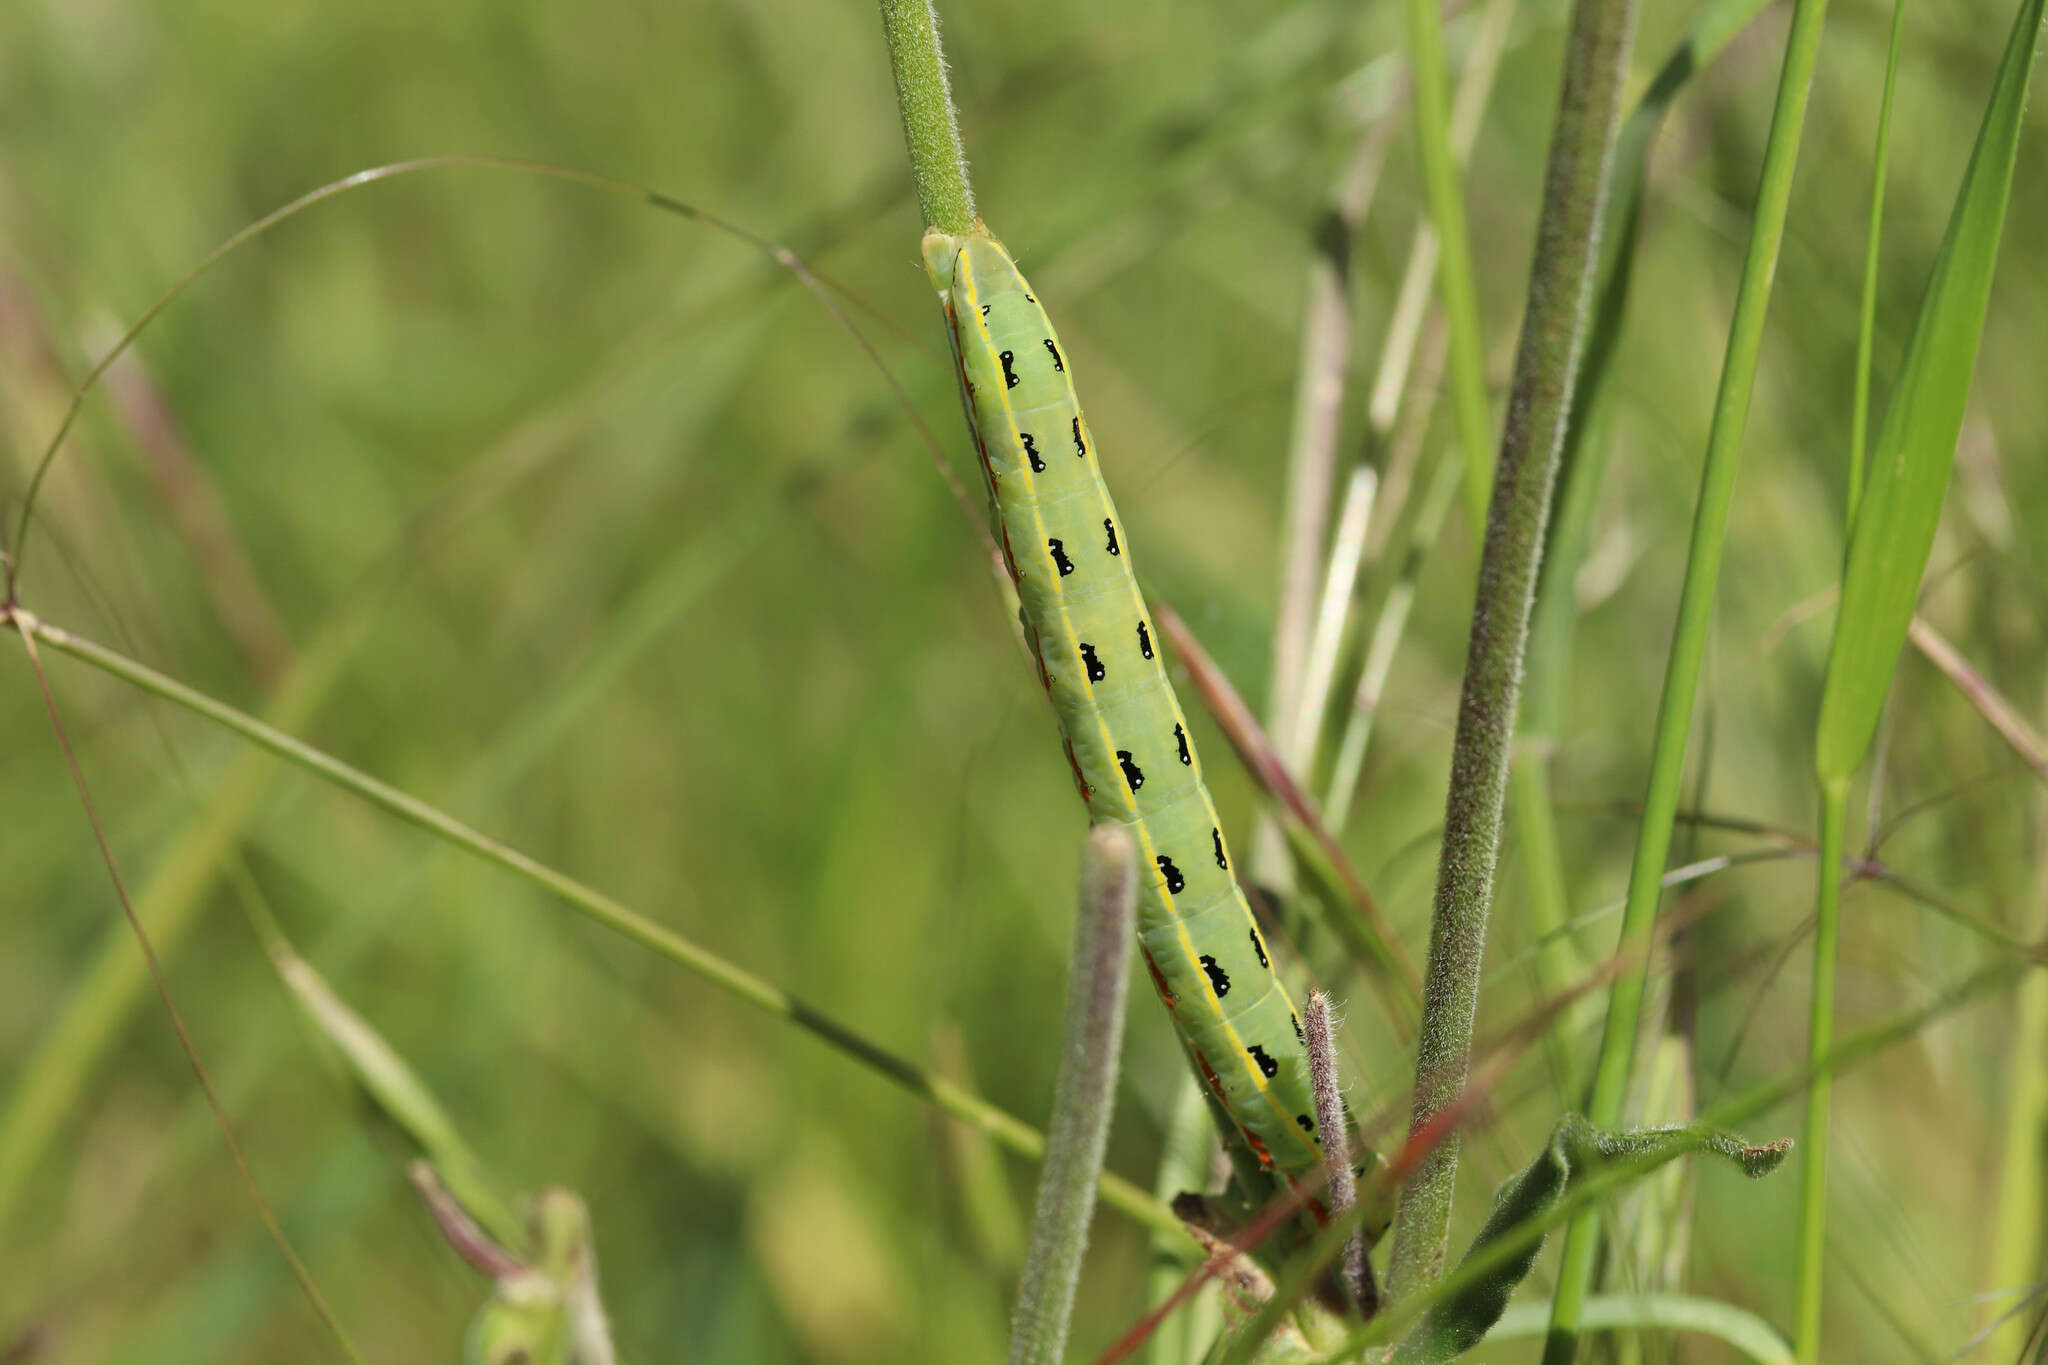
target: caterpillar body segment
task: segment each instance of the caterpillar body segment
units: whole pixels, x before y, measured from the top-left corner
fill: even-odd
[[[971,235],[926,234],[924,260],[946,310],[965,403],[989,491],[992,522],[1017,589],[1023,622],[1090,816],[1129,828],[1140,855],[1139,937],[1145,965],[1214,1094],[1262,1163],[1288,1180],[1321,1169],[1307,1059],[1296,1010],[1236,880],[1232,858],[1134,575],[1129,541],[1101,473],[1095,440],[1077,401],[1069,359],[1035,293],[1003,247],[980,227]]]

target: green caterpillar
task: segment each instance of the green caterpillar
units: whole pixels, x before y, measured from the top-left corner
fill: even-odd
[[[1235,877],[1228,847],[1133,571],[1130,548],[1099,468],[1098,456],[1056,331],[1007,251],[979,223],[967,236],[928,231],[922,246],[929,275],[944,304],[965,404],[991,498],[994,528],[1020,599],[1024,631],[1056,713],[1076,780],[1093,819],[1124,824],[1140,849],[1139,945],[1155,986],[1212,1091],[1263,1166],[1289,1180],[1321,1169],[1320,1145],[1299,1018]]]

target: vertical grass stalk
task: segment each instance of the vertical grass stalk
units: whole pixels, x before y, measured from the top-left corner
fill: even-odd
[[[1424,1129],[1462,1089],[1467,1076],[1523,661],[1536,576],[1595,274],[1598,234],[1633,31],[1634,0],[1579,0],[1573,11],[1556,129],[1552,140],[1526,310],[1488,517],[1451,769],[1433,923],[1411,1135]],[[1402,1187],[1389,1275],[1395,1299],[1439,1277],[1446,1252],[1459,1147],[1455,1135],[1437,1146]],[[1458,245],[1444,237],[1446,267]]]
[[[1438,284],[1449,326],[1451,385],[1459,443],[1464,453],[1468,502],[1475,528],[1487,523],[1487,459],[1491,441],[1478,310],[1457,157],[1452,144],[1442,30],[1436,0],[1409,0],[1407,9],[1419,157],[1426,200],[1439,245]]]
[[[1613,984],[1587,1115],[1596,1126],[1613,1127],[1619,1120],[1639,1022],[1650,936],[1679,801],[1685,755],[1725,538],[1728,513],[1807,104],[1826,8],[1826,0],[1797,0],[1760,175],[1757,201],[1713,413],[1685,574],[1653,743],[1652,757],[1617,950],[1627,962]],[[1588,1213],[1570,1225],[1564,1243],[1543,1365],[1568,1365],[1574,1356],[1581,1308],[1589,1290],[1598,1235],[1597,1219]]]
[[[1843,848],[1849,782],[1837,779],[1824,785],[1821,792],[1821,829],[1817,871],[1816,924],[1813,955],[1808,1059],[1816,1071],[1807,1093],[1803,1146],[1795,1351],[1802,1362],[1818,1359],[1825,1236],[1826,1167],[1832,1079],[1817,1066],[1831,1050]]]
[[[2044,1180],[2044,1139],[2048,1139],[2048,971],[2035,969],[2022,978],[2018,988],[2004,1090],[2006,1105],[1997,1178],[1993,1187],[1995,1209],[1988,1286],[1992,1292],[2016,1293],[2039,1278]],[[2048,928],[2048,791],[2036,791],[2036,869],[2031,890],[2031,937],[2038,941]],[[1995,1361],[2019,1361],[2035,1326],[2027,1313],[2015,1313],[1989,1339],[1986,1358]],[[1993,1300],[1992,1311],[1999,1314],[2017,1305],[2005,1297]]]

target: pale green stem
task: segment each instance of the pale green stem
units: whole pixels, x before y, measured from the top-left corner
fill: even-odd
[[[1807,1093],[1803,1149],[1795,1351],[1802,1362],[1818,1361],[1824,1269],[1826,1185],[1831,1078],[1818,1070]],[[1808,1056],[1813,1067],[1830,1053],[1832,1041],[1842,860],[1849,783],[1839,779],[1825,783],[1821,793],[1821,818]]]
[[[1423,567],[1427,564],[1460,482],[1460,465],[1445,457],[1437,468],[1413,522],[1398,574],[1384,599],[1369,639],[1361,675],[1348,713],[1324,806],[1325,824],[1333,831],[1342,831],[1358,787],[1380,702],[1407,625]]]
[[[1988,1290],[1993,1294],[1992,1313],[2003,1313],[2015,1306],[2016,1297],[2039,1278],[2042,1230],[2040,1215],[2044,1197],[2044,1166],[2048,1160],[2048,996],[2048,970],[2030,972],[2019,984],[2006,1069],[2005,1113],[1997,1178],[1992,1187],[1993,1231]],[[2027,934],[2037,942],[2048,933],[2048,788],[2037,787],[2035,806],[2035,870],[2030,891],[2031,926]],[[2029,1315],[2021,1311],[2008,1318],[1986,1344],[1987,1360],[2019,1360],[2034,1327]]]
[[[1481,332],[1457,155],[1452,144],[1442,30],[1436,0],[1408,0],[1407,13],[1419,156],[1426,199],[1439,246],[1438,283],[1449,327],[1451,384],[1458,437],[1464,456],[1468,505],[1475,529],[1486,527],[1492,433],[1486,397]]]
[[[931,0],[881,0],[880,7],[914,181],[926,225],[957,235],[969,232],[975,220],[973,196]]]
[[[1711,424],[1685,576],[1660,703],[1650,768],[1617,950],[1626,964],[1613,985],[1587,1116],[1597,1126],[1615,1126],[1620,1115],[1638,1027],[1650,937],[1682,785],[1684,761],[1727,527],[1728,514],[1809,93],[1827,0],[1797,0],[1760,177],[1757,201]],[[1598,1226],[1589,1215],[1573,1223],[1565,1239],[1543,1365],[1568,1365],[1575,1353],[1579,1310],[1590,1288]]]
[[[1598,238],[1633,31],[1634,0],[1580,0],[1573,8],[1558,119],[1552,141],[1525,316],[1488,516],[1449,783],[1418,1056],[1411,1136],[1433,1127],[1438,1114],[1461,1094],[1468,1072],[1523,661],[1536,577],[1597,265]],[[1395,1300],[1441,1276],[1460,1146],[1455,1132],[1434,1147],[1402,1187],[1389,1269],[1390,1291]],[[1446,272],[1461,247],[1439,220]]]

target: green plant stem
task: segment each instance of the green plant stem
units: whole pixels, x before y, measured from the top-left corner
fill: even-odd
[[[1807,1093],[1803,1148],[1795,1351],[1801,1361],[1818,1360],[1825,1239],[1826,1171],[1832,1078],[1817,1070]],[[1809,1066],[1814,1066],[1831,1051],[1843,845],[1849,784],[1845,779],[1827,782],[1821,790],[1821,827],[1817,871],[1816,917],[1810,1009]]]
[[[1419,157],[1427,205],[1439,245],[1438,282],[1449,330],[1451,385],[1458,438],[1465,457],[1467,500],[1475,529],[1486,527],[1488,512],[1488,458],[1491,441],[1477,300],[1457,157],[1450,131],[1448,84],[1437,0],[1408,0],[1407,15]]]
[[[2036,971],[2023,978],[2017,989],[2004,1093],[2006,1105],[1997,1178],[1992,1188],[1995,1210],[1987,1289],[2025,1286],[2037,1279],[2042,1240],[2041,1216],[2048,1156],[2043,1139],[2048,1136],[2048,971]],[[2035,799],[2035,870],[2030,889],[2030,938],[2039,943],[2048,933],[2048,806],[2048,788],[2037,787]],[[2020,1360],[2034,1328],[2027,1314],[2015,1314],[1994,1332],[1986,1346],[1990,1360]],[[1992,1313],[2001,1313],[2014,1306],[2010,1301],[1993,1301]]]
[[[480,832],[433,807],[261,721],[104,646],[15,609],[7,623],[35,634],[37,641],[221,725],[278,756],[555,896],[573,909],[746,1002],[785,1019],[1018,1154],[1037,1161],[1045,1155],[1044,1135],[977,1095],[886,1050],[761,977],[723,959],[614,898]],[[1098,1184],[1102,1199],[1145,1227],[1185,1237],[1185,1230],[1172,1212],[1134,1185],[1106,1172]]]
[[[1873,179],[1859,322],[1845,525],[1853,524],[1862,489],[1865,467],[1881,232],[1887,173],[1895,78],[1901,59],[1905,0],[1894,0],[1894,4],[1875,145]]]
[[[1136,897],[1136,843],[1121,825],[1097,825],[1088,836],[1081,880],[1062,1057],[1028,1251],[1017,1294],[1009,1356],[1012,1365],[1058,1365],[1063,1357],[1114,1106]]]
[[[1627,962],[1613,984],[1587,1115],[1594,1124],[1613,1126],[1619,1119],[1638,1026],[1649,942],[1682,785],[1684,761],[1726,532],[1728,513],[1809,93],[1826,10],[1826,0],[1797,0],[1760,176],[1758,195],[1712,419],[1685,575],[1660,703],[1647,786],[1617,950]],[[1575,1353],[1580,1308],[1589,1290],[1599,1228],[1590,1214],[1573,1223],[1565,1238],[1543,1365],[1568,1365]]]
[[[926,225],[957,235],[969,232],[975,220],[973,196],[931,0],[881,0],[880,8],[915,186]]]
[[[2010,1298],[2038,1279],[2041,1244],[2040,1215],[2044,1198],[2043,1141],[2048,1135],[2048,971],[2035,970],[2022,979],[2018,988],[2004,1093],[2006,1108],[2000,1163],[1993,1199],[1995,1208],[1989,1291],[2007,1296],[1993,1301],[1994,1312],[2001,1313],[2014,1306]],[[2031,1316],[2021,1312],[2009,1318],[1987,1344],[1987,1360],[2020,1360],[2035,1328]]]
[[[1467,1077],[1522,666],[1536,576],[1597,263],[1598,235],[1633,30],[1634,0],[1581,0],[1574,6],[1557,125],[1553,135],[1527,305],[1487,523],[1447,799],[1410,1134],[1422,1131],[1462,1091]],[[1442,1274],[1459,1149],[1455,1134],[1434,1148],[1403,1186],[1390,1265],[1390,1290],[1396,1299]],[[1447,266],[1457,245],[1446,235]]]

